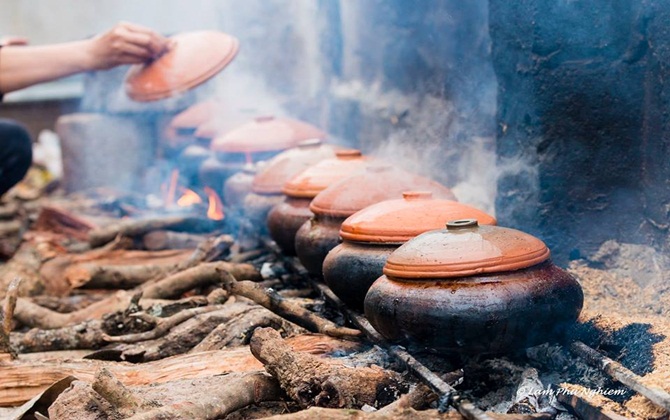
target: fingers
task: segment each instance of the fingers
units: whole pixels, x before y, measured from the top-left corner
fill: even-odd
[[[119,25],[119,32],[123,37],[127,44],[131,44],[144,50],[148,54],[147,58],[154,58],[165,52],[169,48],[170,42],[168,38],[164,37],[153,30],[139,25],[124,22]]]

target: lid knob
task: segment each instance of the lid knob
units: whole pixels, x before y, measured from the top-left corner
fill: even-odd
[[[306,148],[320,146],[322,143],[321,139],[315,138],[310,139],[304,140],[299,142],[297,146],[300,148]]]
[[[433,197],[433,193],[429,191],[407,191],[402,193],[404,199],[407,200],[426,199],[430,199]]]
[[[275,116],[271,115],[267,115],[263,116],[260,116],[255,118],[255,121],[259,123],[272,121],[273,120],[275,119]]]
[[[361,157],[362,155],[361,151],[357,149],[346,149],[342,150],[339,150],[335,153],[337,158],[340,159],[351,159]]]
[[[477,227],[479,222],[475,219],[460,219],[458,220],[450,221],[446,223],[446,228],[449,230],[454,230],[466,228]]]

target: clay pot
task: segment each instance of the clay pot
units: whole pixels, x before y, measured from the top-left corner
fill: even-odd
[[[550,253],[545,244],[535,237],[513,229],[491,226],[478,226],[476,221],[467,219],[447,223],[447,229],[430,231],[420,235],[404,244],[390,255],[383,270],[384,274],[371,286],[365,299],[365,315],[377,331],[390,340],[408,340],[442,352],[496,354],[538,344],[557,336],[562,330],[576,321],[583,305],[583,292],[576,279],[550,262]]]
[[[247,195],[251,192],[253,180],[257,173],[257,167],[252,164],[246,164],[242,170],[228,178],[224,183],[223,192],[223,200],[226,205],[233,209],[241,211],[244,205],[244,201]]]
[[[311,166],[287,182],[281,190],[286,196],[284,201],[272,208],[268,215],[267,224],[270,235],[286,255],[295,255],[295,235],[298,230],[312,215],[309,205],[315,196],[330,185],[359,171],[363,170],[370,161],[362,155],[359,150],[347,149],[336,151],[336,157],[331,159],[325,159],[316,164]]]
[[[263,169],[259,170],[253,180],[251,193],[246,196],[244,205],[245,213],[248,219],[260,222],[265,221],[270,210],[284,199],[282,189],[285,183],[309,167],[325,159],[335,158],[335,146],[324,144],[320,139],[311,139],[303,141],[297,146],[280,153],[269,161]]]
[[[412,190],[424,190],[432,192],[436,197],[445,199],[456,200],[450,189],[432,180],[386,164],[376,164],[369,167],[363,172],[349,177],[329,187],[318,194],[311,203],[310,209],[315,216],[305,223],[296,234],[296,252],[301,262],[310,273],[317,276],[321,276],[323,262],[328,252],[339,244],[339,233],[342,222],[356,212],[372,204],[398,197],[405,191]]]
[[[172,37],[173,45],[167,52],[158,58],[149,62],[132,66],[126,75],[125,86],[126,92],[133,100],[147,102],[166,98],[179,94],[203,83],[225,68],[237,54],[239,43],[237,39],[225,33],[214,31],[198,31],[179,34]]]
[[[285,150],[295,146],[302,141],[315,138],[324,139],[327,135],[322,131],[306,123],[287,118],[279,118],[271,116],[257,118],[222,135],[218,135],[212,140],[211,147],[220,162],[228,168],[231,174],[240,171],[245,163],[253,163],[268,160]]]
[[[371,285],[383,274],[382,270],[388,257],[401,245],[419,234],[439,228],[444,225],[444,220],[471,218],[476,219],[481,225],[496,225],[496,219],[481,211],[455,201],[432,198],[432,193],[427,191],[403,192],[403,198],[383,201],[365,208],[355,213],[343,222],[339,234],[343,241],[328,253],[323,264],[323,276],[325,281],[335,294],[351,307],[362,310],[365,296]]]

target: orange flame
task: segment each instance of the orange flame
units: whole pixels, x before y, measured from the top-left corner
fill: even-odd
[[[167,207],[175,203],[176,196],[176,192],[179,176],[179,171],[176,169],[174,169],[171,174],[171,175],[164,201]]]
[[[208,199],[208,206],[207,215],[209,219],[216,220],[221,220],[224,218],[223,205],[218,195],[214,190],[210,188],[205,186],[204,190],[207,195]]]
[[[194,191],[190,189],[183,189],[183,193],[181,197],[177,201],[177,205],[181,207],[188,207],[197,204],[202,203],[201,197]]]

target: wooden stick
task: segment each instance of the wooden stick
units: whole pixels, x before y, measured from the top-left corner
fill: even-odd
[[[141,364],[132,364],[125,362],[112,362],[82,359],[54,359],[48,353],[32,354],[26,361],[22,355],[18,360],[1,365],[0,386],[0,406],[15,406],[27,401],[55,382],[70,375],[84,381],[93,382],[95,373],[102,367],[106,367],[126,386],[152,384],[184,379],[202,378],[225,373],[258,371],[263,369],[263,365],[249,352],[249,348],[245,346],[221,350],[186,354]],[[296,350],[313,352],[325,346],[337,349],[343,341],[321,335],[302,335],[287,339],[287,345]]]
[[[10,283],[6,294],[2,312],[2,323],[0,331],[0,353],[9,353],[12,358],[16,358],[17,357],[16,353],[11,344],[10,335],[12,328],[14,315],[21,279],[17,277],[13,279]]]
[[[627,417],[619,415],[608,410],[606,410],[594,406],[584,398],[574,394],[570,394],[561,391],[561,388],[555,385],[551,384],[549,388],[553,391],[553,394],[559,402],[567,406],[570,411],[581,419],[588,420],[626,420]]]
[[[229,382],[226,385],[197,392],[197,399],[191,402],[180,402],[158,408],[132,416],[127,420],[136,420],[185,419],[213,419],[222,418],[236,410],[243,408],[249,405],[267,401],[275,401],[280,399],[283,393],[277,381],[267,374],[257,372],[244,375],[239,378]]]
[[[145,248],[152,251],[171,249],[189,249],[196,248],[203,241],[207,239],[206,235],[202,235],[162,230],[147,233],[143,236],[142,241]]]
[[[106,367],[102,367],[95,375],[95,379],[91,387],[121,413],[125,417],[130,417],[142,409],[148,407],[147,403],[127,389]]]
[[[211,306],[200,307],[183,310],[167,318],[158,318],[156,325],[152,330],[140,333],[129,334],[120,336],[113,336],[103,333],[102,337],[106,342],[121,343],[134,343],[158,338],[163,336],[169,332],[174,327],[184,322],[189,319],[201,314],[216,311],[222,309],[224,305],[209,305]]]
[[[96,349],[103,346],[106,342],[102,336],[102,321],[98,320],[90,320],[70,326],[54,329],[40,329],[34,328],[24,333],[16,332],[12,334],[11,341],[13,347],[17,349],[20,353],[27,353],[51,351],[83,349]]]
[[[119,235],[128,236],[136,236],[144,234],[150,231],[168,229],[177,230],[185,230],[191,232],[211,232],[222,226],[221,222],[200,218],[176,216],[141,220],[130,220],[121,222],[101,228],[94,229],[89,232],[89,243],[94,247],[103,245],[111,241]]]
[[[575,341],[569,347],[570,351],[577,356],[582,358],[591,365],[599,369],[613,379],[625,385],[631,389],[642,395],[658,406],[670,412],[670,394],[661,388],[645,385],[642,378],[619,363],[603,355],[594,349],[579,341]]]
[[[256,283],[248,281],[238,281],[233,274],[227,271],[221,271],[220,275],[224,287],[230,294],[243,296],[266,308],[290,321],[295,323],[313,332],[317,332],[336,337],[357,337],[361,336],[361,332],[357,330],[340,326],[328,320],[317,315],[301,306],[300,304],[284,298],[275,291],[271,289],[267,289]]]
[[[213,263],[205,263],[170,276],[155,283],[145,283],[138,288],[128,291],[120,291],[81,310],[65,314],[59,313],[39,306],[26,299],[19,298],[17,303],[16,318],[24,325],[46,329],[60,328],[94,319],[99,319],[105,314],[125,309],[129,303],[132,296],[139,290],[143,291],[143,304],[148,304],[147,299],[166,299],[177,297],[194,288],[217,284],[221,279],[221,273],[229,271],[231,274],[246,278],[261,280],[261,274],[250,264],[236,264],[225,262],[215,262]]]
[[[276,378],[289,396],[303,407],[317,406],[337,408],[347,408],[360,407],[366,404],[377,407],[386,405],[396,400],[399,394],[405,390],[399,374],[376,366],[354,368],[320,359],[312,355],[294,351],[287,346],[278,331],[271,328],[261,328],[255,330],[250,342],[250,349],[253,355],[264,364],[265,369]]]

